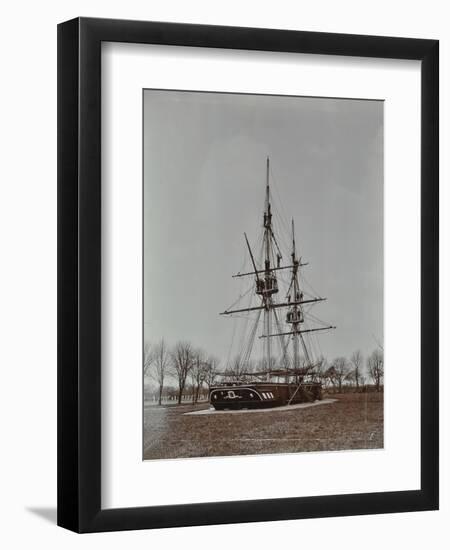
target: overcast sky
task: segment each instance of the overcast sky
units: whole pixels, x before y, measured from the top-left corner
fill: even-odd
[[[229,344],[238,340],[240,322],[218,314],[230,306],[253,281],[230,278],[249,263],[243,233],[247,233],[251,244],[255,246],[261,230],[267,155],[271,163],[271,187],[274,200],[274,219],[281,243],[289,245],[286,226],[295,218],[298,252],[309,265],[303,270],[308,283],[327,301],[315,306],[313,313],[338,328],[315,339],[316,353],[321,352],[330,359],[339,355],[348,356],[358,348],[367,356],[383,338],[383,102],[376,101],[147,90],[144,94],[144,337],[152,343],[163,337],[170,344],[184,339],[225,361],[232,351]]]

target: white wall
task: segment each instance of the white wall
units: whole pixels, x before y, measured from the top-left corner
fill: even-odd
[[[449,287],[443,284],[441,293],[442,343],[441,508],[439,512],[311,520],[98,535],[78,536],[55,527],[56,485],[56,24],[77,15],[268,27],[337,32],[433,38],[441,39],[441,242],[442,282],[450,279],[449,169],[450,21],[444,1],[370,2],[344,0],[308,2],[227,0],[217,3],[205,0],[154,0],[150,2],[106,0],[68,0],[59,3],[44,1],[7,3],[2,10],[1,48],[2,64],[0,132],[2,140],[0,222],[1,255],[0,286],[0,361],[1,369],[0,398],[0,524],[0,540],[5,548],[27,548],[27,544],[44,544],[49,548],[97,547],[99,543],[114,548],[124,545],[134,548],[162,545],[188,547],[224,547],[256,537],[263,548],[281,544],[319,548],[388,548],[398,542],[411,549],[422,548],[431,542],[449,539],[450,497],[449,471],[450,445],[449,407],[446,388],[450,387],[449,364],[449,343],[445,341],[449,326]]]

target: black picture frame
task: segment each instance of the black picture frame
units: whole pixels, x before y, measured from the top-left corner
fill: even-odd
[[[438,138],[439,42],[434,40],[384,37],[153,22],[77,18],[58,25],[58,525],[77,532],[91,532],[248,522],[430,510],[438,509],[439,478],[438,415],[438,200]],[[127,508],[101,510],[101,123],[101,45],[103,41],[152,44],[417,60],[421,60],[421,433],[421,490],[194,504]]]

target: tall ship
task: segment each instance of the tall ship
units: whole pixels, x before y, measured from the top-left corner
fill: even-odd
[[[270,183],[270,161],[267,157],[266,168],[265,197],[262,230],[259,241],[258,256],[254,253],[246,233],[244,233],[245,243],[251,268],[247,271],[233,275],[235,279],[248,278],[253,279],[250,288],[231,306],[220,314],[226,316],[244,318],[246,326],[238,354],[223,372],[217,374],[220,381],[210,386],[209,397],[210,403],[216,410],[235,409],[252,409],[285,406],[322,399],[322,387],[319,376],[321,361],[313,356],[311,339],[318,333],[337,328],[322,321],[311,312],[312,307],[326,299],[312,293],[302,274],[302,268],[307,265],[299,257],[296,245],[294,219],[291,220],[287,255],[283,255],[281,241],[276,233],[277,224],[272,213],[272,199]],[[249,294],[251,301],[243,308],[242,299]],[[260,340],[259,353],[254,343]]]

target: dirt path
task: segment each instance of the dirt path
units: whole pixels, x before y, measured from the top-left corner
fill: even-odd
[[[194,416],[203,415],[212,415],[235,414],[260,413],[279,412],[312,407],[322,405],[333,403],[337,399],[324,399],[319,401],[289,405],[278,407],[274,407],[262,409],[252,409],[230,410],[216,410],[210,407],[204,410],[188,412],[184,413],[184,415]]]

